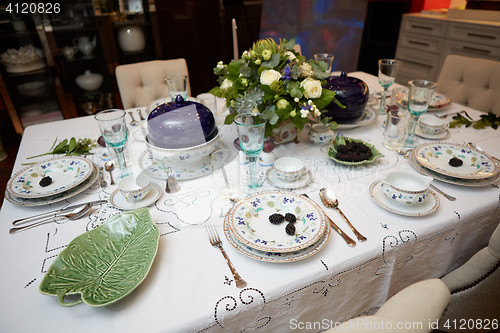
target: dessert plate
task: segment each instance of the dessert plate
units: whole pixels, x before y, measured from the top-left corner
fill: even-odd
[[[266,173],[266,177],[269,183],[274,186],[279,188],[286,189],[297,189],[306,186],[311,183],[313,178],[312,173],[308,170],[300,177],[296,180],[291,182],[286,182],[282,180],[277,176],[275,168],[271,167]]]
[[[117,189],[110,195],[109,202],[112,205],[116,208],[124,210],[132,210],[150,206],[156,202],[161,196],[161,189],[159,185],[152,182],[150,192],[146,195],[144,199],[137,202],[130,203],[126,201],[125,196]]]
[[[12,195],[7,191],[5,191],[5,198],[13,204],[21,206],[40,206],[54,203],[68,199],[86,190],[94,184],[99,177],[98,166],[93,163],[93,170],[90,176],[86,179],[79,185],[74,187],[73,188],[55,195],[46,197],[29,199],[25,198],[20,198]]]
[[[424,216],[432,213],[438,209],[440,202],[436,194],[430,189],[430,195],[425,202],[419,205],[415,205],[405,206],[395,203],[386,196],[382,191],[380,187],[382,180],[378,180],[371,184],[369,191],[372,198],[378,205],[387,210],[396,214],[413,217],[418,216]]]
[[[289,252],[303,249],[315,243],[325,233],[327,222],[326,217],[320,207],[310,199],[290,192],[282,191],[266,191],[253,194],[237,202],[228,213],[225,218],[232,234],[245,245],[258,250],[269,252]],[[275,213],[283,214],[290,213],[295,215],[297,219],[295,223],[296,231],[294,235],[289,235],[285,233],[286,221],[279,224],[273,224],[269,222],[269,216]]]
[[[366,107],[361,116],[353,122],[352,123],[342,124],[338,123],[338,129],[350,129],[368,125],[372,123],[376,120],[378,116],[378,112],[374,109],[370,107]]]
[[[414,149],[409,155],[409,160],[413,167],[418,171],[425,175],[432,177],[437,180],[447,183],[455,185],[474,187],[487,186],[495,183],[500,180],[500,173],[492,177],[483,179],[464,179],[452,177],[435,172],[427,168],[419,163],[415,155]]]
[[[54,195],[68,190],[77,186],[90,176],[93,170],[92,162],[84,158],[83,157],[62,157],[54,158],[36,163],[21,170],[9,179],[6,187],[8,192],[12,195],[21,198],[40,198]],[[51,177],[52,181],[48,186],[42,186],[39,184],[41,179],[46,176]]]
[[[231,232],[226,220],[224,222],[224,232],[227,239],[232,246],[239,252],[249,257],[260,261],[278,263],[283,263],[301,260],[309,257],[317,253],[325,246],[329,239],[330,233],[330,227],[327,223],[327,227],[321,238],[315,243],[303,249],[290,252],[271,252],[261,251],[245,245],[236,239]]]
[[[457,178],[470,179],[481,179],[493,177],[499,172],[499,167],[490,156],[475,149],[471,148],[466,145],[448,143],[444,142],[422,144],[414,149],[416,157],[420,164],[433,171],[441,174]],[[458,158],[464,163],[460,166],[456,167],[449,165],[450,158]]]
[[[428,107],[428,111],[439,111],[451,107],[452,103],[449,97],[441,93],[434,92]],[[397,103],[406,108],[407,103],[408,89],[406,86],[397,90],[396,96]]]
[[[447,138],[450,134],[450,132],[448,129],[443,132],[436,134],[429,134],[421,132],[419,128],[417,127],[415,131],[415,134],[423,138],[429,139],[440,140]]]

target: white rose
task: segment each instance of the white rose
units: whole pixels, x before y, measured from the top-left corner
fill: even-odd
[[[290,51],[286,51],[284,54],[290,61],[294,59],[296,59],[296,57],[294,53]]]
[[[230,88],[233,84],[233,82],[231,80],[227,79],[225,79],[221,85],[220,89],[226,89]]]
[[[274,70],[264,70],[261,74],[260,79],[261,83],[265,85],[270,85],[274,82],[279,80],[281,78],[281,74],[278,72]]]
[[[313,73],[312,66],[308,63],[303,63],[300,68],[301,72],[304,76],[309,76],[313,75]]]
[[[322,88],[321,83],[319,80],[315,80],[310,78],[308,78],[301,82],[300,86],[304,88],[304,96],[309,99],[313,99],[320,98],[322,94]]]

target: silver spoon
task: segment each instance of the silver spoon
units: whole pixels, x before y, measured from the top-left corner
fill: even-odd
[[[92,205],[93,204],[89,203],[85,205],[77,208],[71,212],[66,214],[59,215],[58,217],[62,217],[66,218],[70,220],[75,220],[83,216],[84,215],[91,209]],[[54,221],[54,217],[52,217],[47,219],[39,221],[38,222],[21,227],[11,228],[9,231],[10,235],[11,234],[27,229],[31,228]]]
[[[107,182],[104,180],[103,173],[103,167],[101,166],[99,167],[101,182],[100,186],[103,188],[107,186]]]
[[[110,185],[115,185],[115,183],[112,176],[112,172],[115,168],[113,162],[109,161],[105,163],[105,170],[109,172],[110,178]]]
[[[334,193],[328,189],[327,188],[323,188],[321,189],[320,190],[320,197],[324,205],[329,208],[333,208],[337,210],[347,223],[357,238],[359,242],[365,241],[368,239],[367,238],[358,232],[356,228],[354,227],[343,213],[338,207],[338,201],[335,197]]]
[[[135,119],[133,115],[133,112],[132,111],[128,111],[128,113],[130,116],[132,120],[130,123],[130,124],[134,126],[138,124],[138,123]]]
[[[143,117],[140,109],[137,109],[137,114],[138,112],[141,121],[145,120],[144,117]]]

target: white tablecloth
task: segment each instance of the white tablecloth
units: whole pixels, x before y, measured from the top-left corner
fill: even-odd
[[[83,303],[74,307],[66,308],[59,305],[56,298],[43,295],[38,291],[39,285],[51,263],[73,238],[100,225],[109,217],[121,212],[110,205],[98,206],[82,219],[57,224],[52,223],[12,235],[8,233],[13,220],[75,203],[110,197],[116,186],[101,188],[96,184],[83,193],[64,202],[42,207],[20,207],[4,201],[0,214],[0,248],[2,273],[0,277],[0,332],[58,332],[64,330],[79,332],[231,332],[257,328],[263,332],[288,332],[294,329],[314,332],[363,313],[373,313],[387,298],[413,282],[441,276],[460,265],[485,245],[500,219],[500,188],[496,185],[475,188],[458,186],[435,181],[436,186],[458,198],[453,203],[438,194],[441,204],[435,213],[421,217],[405,217],[384,210],[371,199],[368,189],[373,182],[384,177],[407,160],[382,146],[384,117],[380,117],[372,125],[342,131],[345,136],[362,139],[374,144],[385,156],[372,164],[353,168],[337,165],[326,157],[326,148],[309,143],[306,129],[300,133],[298,144],[292,142],[276,146],[274,153],[276,157],[295,156],[305,161],[315,178],[309,186],[297,190],[319,203],[318,189],[327,186],[336,192],[342,210],[368,241],[350,248],[333,229],[329,242],[320,252],[307,259],[290,263],[267,263],[248,258],[232,248],[223,236],[222,220],[232,204],[217,197],[210,176],[180,182],[181,191],[173,195],[164,193],[150,212],[161,233],[158,251],[151,270],[143,283],[127,297],[108,307],[93,308]],[[13,172],[19,171],[28,156],[48,151],[55,138],[85,137],[98,138],[99,130],[93,117],[82,117],[28,127],[23,137]],[[456,128],[445,141],[459,143],[474,142],[496,157],[500,157],[500,131]],[[242,289],[236,288],[231,274],[219,251],[209,244],[203,224],[210,220],[218,229],[229,257],[248,285]],[[222,141],[231,146],[237,135],[234,126],[220,126]],[[329,216],[355,240],[354,236],[337,211],[325,209]],[[363,79],[373,91],[379,89],[376,77],[359,72],[349,74]],[[135,162],[145,148],[145,143],[130,140],[132,155]],[[440,114],[465,110],[474,118],[480,117],[478,112],[458,104]],[[104,164],[99,154],[88,157],[100,165]],[[141,172],[136,162],[130,167],[135,174]],[[263,190],[275,188],[265,181]],[[166,182],[154,179],[163,189]]]

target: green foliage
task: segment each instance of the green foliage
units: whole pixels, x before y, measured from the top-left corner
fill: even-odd
[[[454,120],[449,123],[449,127],[452,128],[460,127],[462,126],[469,127],[471,126],[476,129],[483,129],[489,126],[496,130],[500,124],[500,116],[498,116],[492,112],[490,112],[487,114],[481,115],[479,120],[474,121],[466,114],[469,119],[465,118],[465,117],[458,113],[452,118]]]
[[[92,148],[96,147],[96,141],[88,138],[78,139],[78,142],[73,136],[69,141],[69,145],[67,139],[65,139],[56,145],[57,141],[57,137],[52,146],[47,153],[42,154],[29,157],[26,159],[30,159],[47,155],[54,154],[65,154],[66,156],[83,155],[92,154],[91,151]]]

